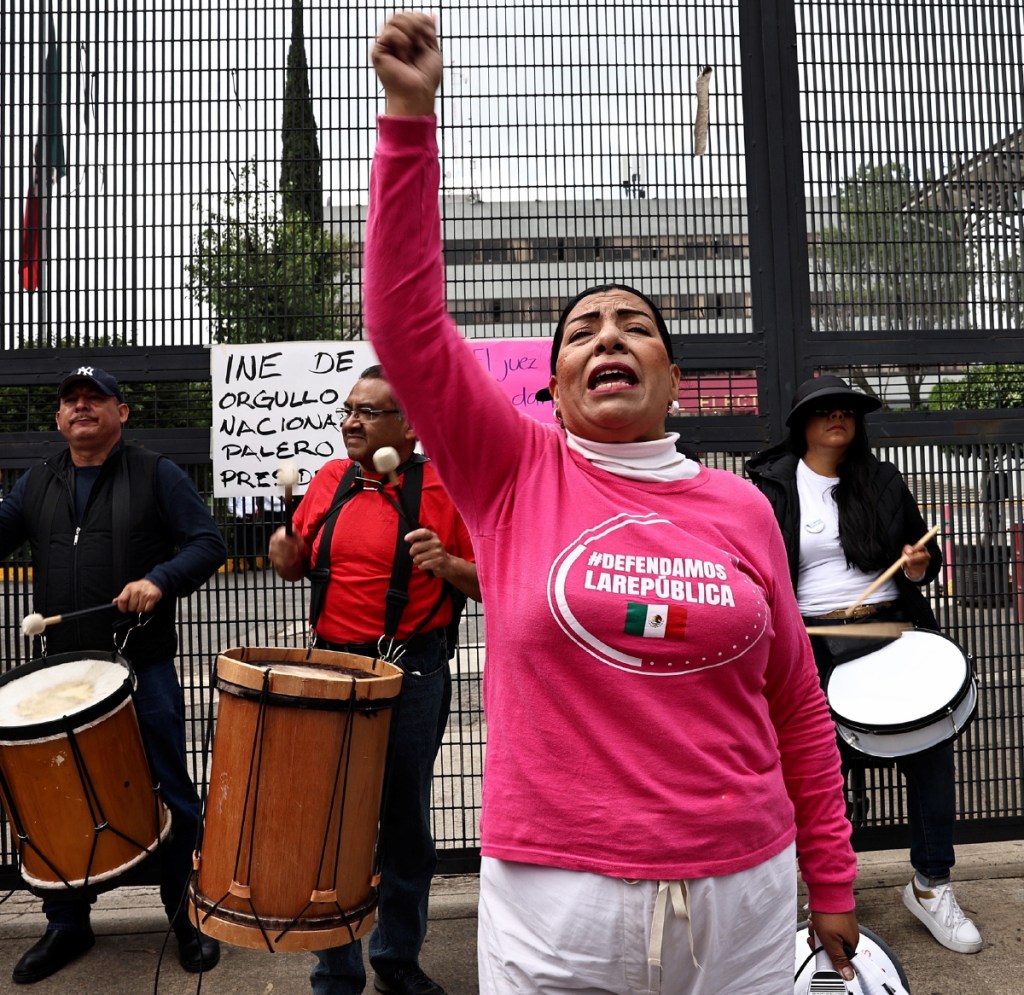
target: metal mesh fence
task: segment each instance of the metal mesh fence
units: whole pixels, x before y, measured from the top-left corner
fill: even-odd
[[[617,0],[480,3],[457,0],[436,6],[447,66],[439,106],[448,304],[469,337],[547,336],[563,302],[586,285],[614,280],[637,284],[659,303],[681,348],[684,416],[675,425],[710,464],[742,473],[742,459],[766,443],[789,397],[770,383],[776,367],[831,371],[849,378],[886,401],[875,440],[907,474],[928,520],[942,524],[948,564],[932,598],[944,628],[974,659],[982,682],[978,718],[958,744],[961,835],[999,835],[1021,825],[1021,521],[1021,382],[1014,346],[1021,331],[1022,26],[1014,3],[635,3]],[[39,433],[52,427],[55,372],[68,356],[97,355],[117,371],[130,361],[131,428],[162,433],[152,445],[187,463],[230,543],[230,567],[180,607],[181,669],[186,693],[191,760],[202,779],[213,660],[224,647],[300,640],[306,595],[261,568],[235,569],[258,544],[213,493],[213,473],[204,458],[211,403],[203,350],[212,342],[361,337],[360,266],[368,173],[381,101],[367,51],[387,5],[304,3],[297,29],[291,1],[214,3],[165,6],[143,1],[118,12],[90,2],[59,11],[39,2],[3,15],[0,42],[9,71],[0,78],[3,361],[0,366],[0,495],[43,451]],[[453,864],[475,853],[485,730],[480,702],[485,614],[470,606],[456,663],[453,713],[436,772],[434,815],[438,846]],[[803,186],[787,219],[752,197],[750,86],[799,126]],[[808,299],[807,323],[787,353],[790,328],[756,321],[750,246],[759,239],[775,264],[798,243],[808,258],[807,274],[773,293]],[[862,845],[898,845],[905,823],[898,777],[884,764],[865,771],[870,805],[860,828]],[[14,557],[0,583],[0,645],[5,670],[26,660],[19,620],[33,608],[25,561]],[[793,24],[798,82],[791,101],[784,67],[751,82],[751,64],[764,59],[757,32],[775,16]],[[302,50],[315,126],[315,152],[301,118],[287,117],[305,98],[290,87],[289,52]],[[709,83],[707,150],[699,155],[699,78]],[[320,207],[324,225],[312,234],[301,216]],[[14,867],[8,836],[0,863]]]

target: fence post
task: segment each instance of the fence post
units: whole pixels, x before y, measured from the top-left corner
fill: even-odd
[[[769,416],[771,441],[776,442],[786,436],[784,421],[790,399],[797,385],[813,372],[813,365],[804,358],[811,330],[808,236],[800,110],[801,102],[796,21],[792,0],[746,0],[738,5],[741,78],[744,117],[749,237],[749,274],[753,329],[769,342],[772,361],[757,369],[762,401],[761,412]]]
[[[1024,524],[1017,522],[1011,526],[1013,556],[1012,569],[1012,583],[1015,594],[1016,613],[1018,622],[1024,622]]]
[[[942,543],[943,563],[941,575],[942,579],[940,583],[944,586],[947,596],[955,593],[954,587],[953,550],[954,546],[951,532],[952,520],[952,511],[950,503],[945,503],[943,507],[943,528],[942,533],[943,539]]]

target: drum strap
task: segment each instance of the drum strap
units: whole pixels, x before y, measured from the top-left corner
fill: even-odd
[[[392,641],[398,630],[404,610],[409,600],[408,589],[413,565],[408,543],[403,539],[408,530],[407,515],[414,521],[418,520],[422,493],[424,456],[415,453],[396,470],[402,476],[404,508],[381,486],[381,494],[395,509],[398,515],[398,528],[391,576],[386,596],[384,636]],[[317,526],[313,534],[321,533],[314,564],[309,574],[311,585],[310,610],[310,628],[314,632],[325,603],[330,574],[330,553],[334,529],[342,507],[364,489],[364,480],[358,476],[357,464],[352,463],[339,482],[331,507]],[[418,633],[438,611],[449,591],[449,586],[446,582],[438,599],[416,628]]]
[[[423,477],[423,465],[427,462],[427,458],[414,453],[405,466],[402,491],[403,507],[384,489],[381,494],[392,504],[399,516],[397,538],[391,578],[386,596],[384,637],[393,643],[398,630],[404,610],[409,600],[408,589],[413,565],[409,544],[404,537],[408,530],[407,514],[414,522],[419,522]],[[419,621],[410,635],[414,635],[422,631],[454,589],[448,582],[444,580],[440,593],[428,613]]]
[[[311,585],[309,620],[310,629],[315,633],[317,622],[324,606],[330,574],[330,549],[335,525],[340,511],[344,505],[362,490],[362,483],[357,479],[357,465],[353,462],[347,469],[338,484],[331,507],[318,524],[313,534],[321,533],[319,545],[314,563],[308,574]]]
[[[405,510],[382,488],[382,494],[395,508],[399,516],[397,537],[391,577],[386,596],[386,606],[384,626],[384,636],[390,640],[394,639],[399,627],[404,610],[409,601],[408,590],[413,565],[408,542],[403,538],[409,527],[406,513],[414,524],[419,521],[423,476],[423,459],[408,464],[402,476],[402,492]],[[437,605],[417,628],[418,632],[436,610]]]

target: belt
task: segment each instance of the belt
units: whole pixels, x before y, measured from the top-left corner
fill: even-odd
[[[379,652],[378,641],[359,643],[333,643],[317,635],[314,648],[376,658]],[[395,650],[402,648],[408,652],[418,652],[436,646],[444,633],[444,627],[439,627],[422,633],[416,633],[405,639],[393,641]],[[388,645],[385,637],[384,641],[382,645]]]
[[[840,609],[824,614],[809,617],[817,620],[850,619],[860,619],[873,616],[880,610],[892,607],[894,603],[891,601],[868,605],[859,605],[851,612],[846,609]]]

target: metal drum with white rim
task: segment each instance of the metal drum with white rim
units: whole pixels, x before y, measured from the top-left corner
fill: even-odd
[[[936,631],[910,630],[874,651],[834,666],[826,682],[826,695],[840,737],[854,749],[871,756],[887,758],[911,755],[951,741],[960,735],[976,712],[978,699],[977,683],[971,658],[952,640]]]
[[[819,991],[841,991],[846,995],[910,995],[909,982],[902,966],[895,954],[883,940],[862,924],[859,928],[860,935],[855,954],[851,961],[857,975],[853,982],[844,982],[840,979],[833,988],[825,984],[818,987]],[[794,995],[812,995],[812,980],[815,970],[832,971],[832,964],[824,953],[813,954],[808,941],[808,930],[805,922],[796,928],[796,968],[794,978]]]

